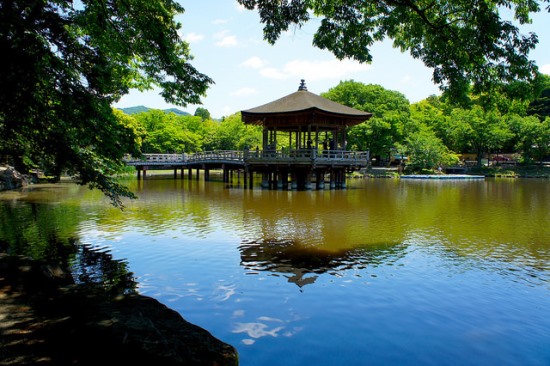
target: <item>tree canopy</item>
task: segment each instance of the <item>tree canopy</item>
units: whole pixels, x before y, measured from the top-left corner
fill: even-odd
[[[332,88],[327,92],[320,94],[325,98],[354,108],[372,113],[373,117],[366,122],[351,128],[348,134],[348,144],[350,148],[370,151],[372,156],[378,157],[389,154],[391,150],[402,137],[403,128],[409,117],[409,102],[403,94],[395,91],[388,90],[379,85],[367,84],[351,80],[340,82],[337,86]]]
[[[139,154],[139,137],[134,128],[115,116],[111,105],[132,88],[144,90],[158,85],[165,100],[176,105],[198,104],[212,80],[199,72],[189,62],[192,57],[187,43],[179,38],[178,29],[182,26],[173,19],[185,10],[173,0],[84,0],[75,4],[72,0],[5,0],[0,5],[0,52],[4,66],[0,75],[0,156],[10,160],[20,169],[39,168],[58,176],[63,172],[74,174],[81,182],[100,189],[119,206],[121,196],[134,196],[111,176],[122,166],[122,156],[126,153]]]
[[[154,115],[139,121],[117,112],[110,106],[133,88],[147,90],[157,86],[166,102],[180,106],[199,104],[212,80],[192,67],[189,45],[177,35],[181,25],[174,19],[185,10],[176,0],[26,0],[5,0],[0,3],[0,51],[4,65],[0,77],[0,160],[10,162],[23,171],[36,168],[58,178],[63,173],[73,174],[82,183],[101,190],[110,197],[115,205],[122,205],[121,197],[133,197],[133,193],[118,183],[114,176],[123,166],[122,157],[127,153],[139,155],[143,148],[153,151],[241,148],[257,145],[260,138],[257,131],[243,128],[239,115],[232,115],[218,124],[210,120],[207,109],[198,109],[195,118],[179,119],[172,116]],[[528,23],[532,14],[541,11],[539,2],[528,0],[490,0],[480,1],[450,0],[383,0],[376,2],[353,0],[237,0],[248,9],[257,9],[264,24],[265,37],[271,44],[292,25],[303,25],[314,16],[322,20],[313,40],[315,46],[331,50],[338,58],[350,57],[365,63],[372,60],[370,49],[374,43],[389,38],[395,46],[421,60],[434,70],[433,78],[452,100],[461,100],[473,92],[486,97],[500,93],[525,95],[522,79],[530,83],[537,74],[537,67],[527,56],[538,42],[536,34],[522,35],[517,24]],[[454,111],[464,127],[482,126],[490,116],[490,134],[481,136],[481,143],[463,138],[446,123],[454,107],[437,99],[437,115],[437,122],[426,119],[429,131],[422,129],[410,130],[425,142],[435,136],[445,144],[460,141],[478,146],[480,151],[513,144],[524,149],[541,146],[530,155],[537,158],[545,153],[548,130],[548,94],[546,90],[521,103],[501,103],[499,109],[520,114],[527,110],[537,118],[510,118],[507,126],[497,123],[498,116],[477,109],[473,112]],[[389,103],[379,100],[375,107],[369,99],[355,101],[352,105],[380,114],[368,124],[359,127],[355,136],[355,147],[369,146],[381,153],[404,141],[404,130],[409,127],[408,103],[401,94],[388,93]],[[506,12],[511,12],[514,22],[501,17]],[[340,98],[336,89],[328,92],[336,99]],[[364,93],[358,85],[352,96]],[[549,86],[545,80],[542,90]]]
[[[313,44],[322,49],[329,49],[338,59],[351,58],[363,62],[372,62],[371,46],[375,43],[388,38],[403,52],[408,51],[412,57],[422,60],[426,66],[433,69],[433,80],[455,101],[463,101],[471,88],[474,93],[488,92],[501,84],[515,80],[529,80],[535,76],[538,66],[527,56],[539,41],[536,34],[521,34],[519,25],[531,22],[531,14],[541,11],[540,2],[529,0],[488,0],[482,1],[448,0],[383,0],[379,1],[343,0],[334,1],[324,0],[237,0],[248,9],[256,9],[264,26],[264,38],[273,45],[282,33],[294,25],[301,26],[315,17],[320,19],[320,25],[313,37]],[[510,13],[510,20],[502,15]],[[550,0],[543,0],[547,4]]]
[[[388,90],[381,86],[353,81],[342,81],[322,96],[345,105],[373,113],[373,118],[349,129],[347,139],[348,144],[347,148],[351,150],[369,150],[376,159],[375,164],[389,164],[395,156],[408,156],[407,167],[416,171],[431,170],[459,163],[459,154],[475,154],[478,165],[482,166],[482,158],[491,154],[504,152],[516,155],[518,160],[525,163],[547,160],[550,149],[550,118],[544,115],[542,108],[547,100],[546,94],[549,77],[538,75],[532,83],[521,83],[516,81],[502,86],[513,91],[511,99],[504,94],[495,99],[485,95],[470,98],[471,102],[466,108],[450,102],[448,98],[432,96],[409,106],[409,101],[399,92]]]

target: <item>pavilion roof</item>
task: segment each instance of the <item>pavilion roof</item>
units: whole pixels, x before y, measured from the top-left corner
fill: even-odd
[[[295,125],[299,124],[304,125],[312,124],[317,125],[339,125],[350,126],[358,124],[367,120],[372,116],[372,113],[361,111],[330,100],[310,92],[306,88],[303,80],[298,91],[266,104],[246,110],[241,111],[243,122],[250,124],[280,126],[284,128],[287,124]]]

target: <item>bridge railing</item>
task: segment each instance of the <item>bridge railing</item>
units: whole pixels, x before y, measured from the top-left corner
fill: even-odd
[[[159,165],[179,163],[183,163],[185,160],[185,154],[144,154],[142,159],[132,158],[134,157],[127,156],[122,160],[128,165],[137,165],[141,164],[152,165]]]
[[[219,150],[215,151],[211,151],[199,152],[192,154],[185,154],[185,161],[187,162],[206,161],[204,162],[213,161],[227,161],[244,162],[244,151],[234,150]]]
[[[369,159],[369,151],[329,150],[319,151],[315,149],[301,149],[295,150],[283,149],[281,150],[223,150],[199,152],[191,154],[144,154],[143,159],[138,159],[127,157],[124,160],[127,165],[158,165],[181,164],[201,162],[265,162],[314,163],[332,163],[336,162],[346,164],[366,164]]]

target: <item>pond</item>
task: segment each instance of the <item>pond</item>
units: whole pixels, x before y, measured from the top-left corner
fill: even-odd
[[[186,319],[239,349],[240,365],[479,365],[550,365],[550,181],[540,179],[425,180],[375,179],[349,179],[347,190],[301,191],[278,191],[230,187],[220,181],[184,180],[158,174],[139,181],[131,177],[125,182],[139,197],[127,202],[124,211],[112,207],[101,193],[70,183],[33,185],[21,190],[0,193],[0,246],[7,246],[11,252],[41,257],[59,257],[74,244],[118,264],[115,271],[131,274],[136,291],[155,298],[181,314]],[[76,278],[93,277],[97,275],[73,263]],[[106,270],[93,260],[99,272]],[[68,261],[75,261],[71,252]]]

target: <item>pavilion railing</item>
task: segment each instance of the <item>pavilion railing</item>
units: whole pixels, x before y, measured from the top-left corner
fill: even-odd
[[[329,150],[319,151],[315,149],[305,149],[291,150],[284,149],[280,150],[251,150],[247,152],[245,150],[245,160],[252,163],[257,162],[289,162],[287,163],[298,162],[335,163],[335,162],[348,163],[367,164],[369,159],[369,151]]]

